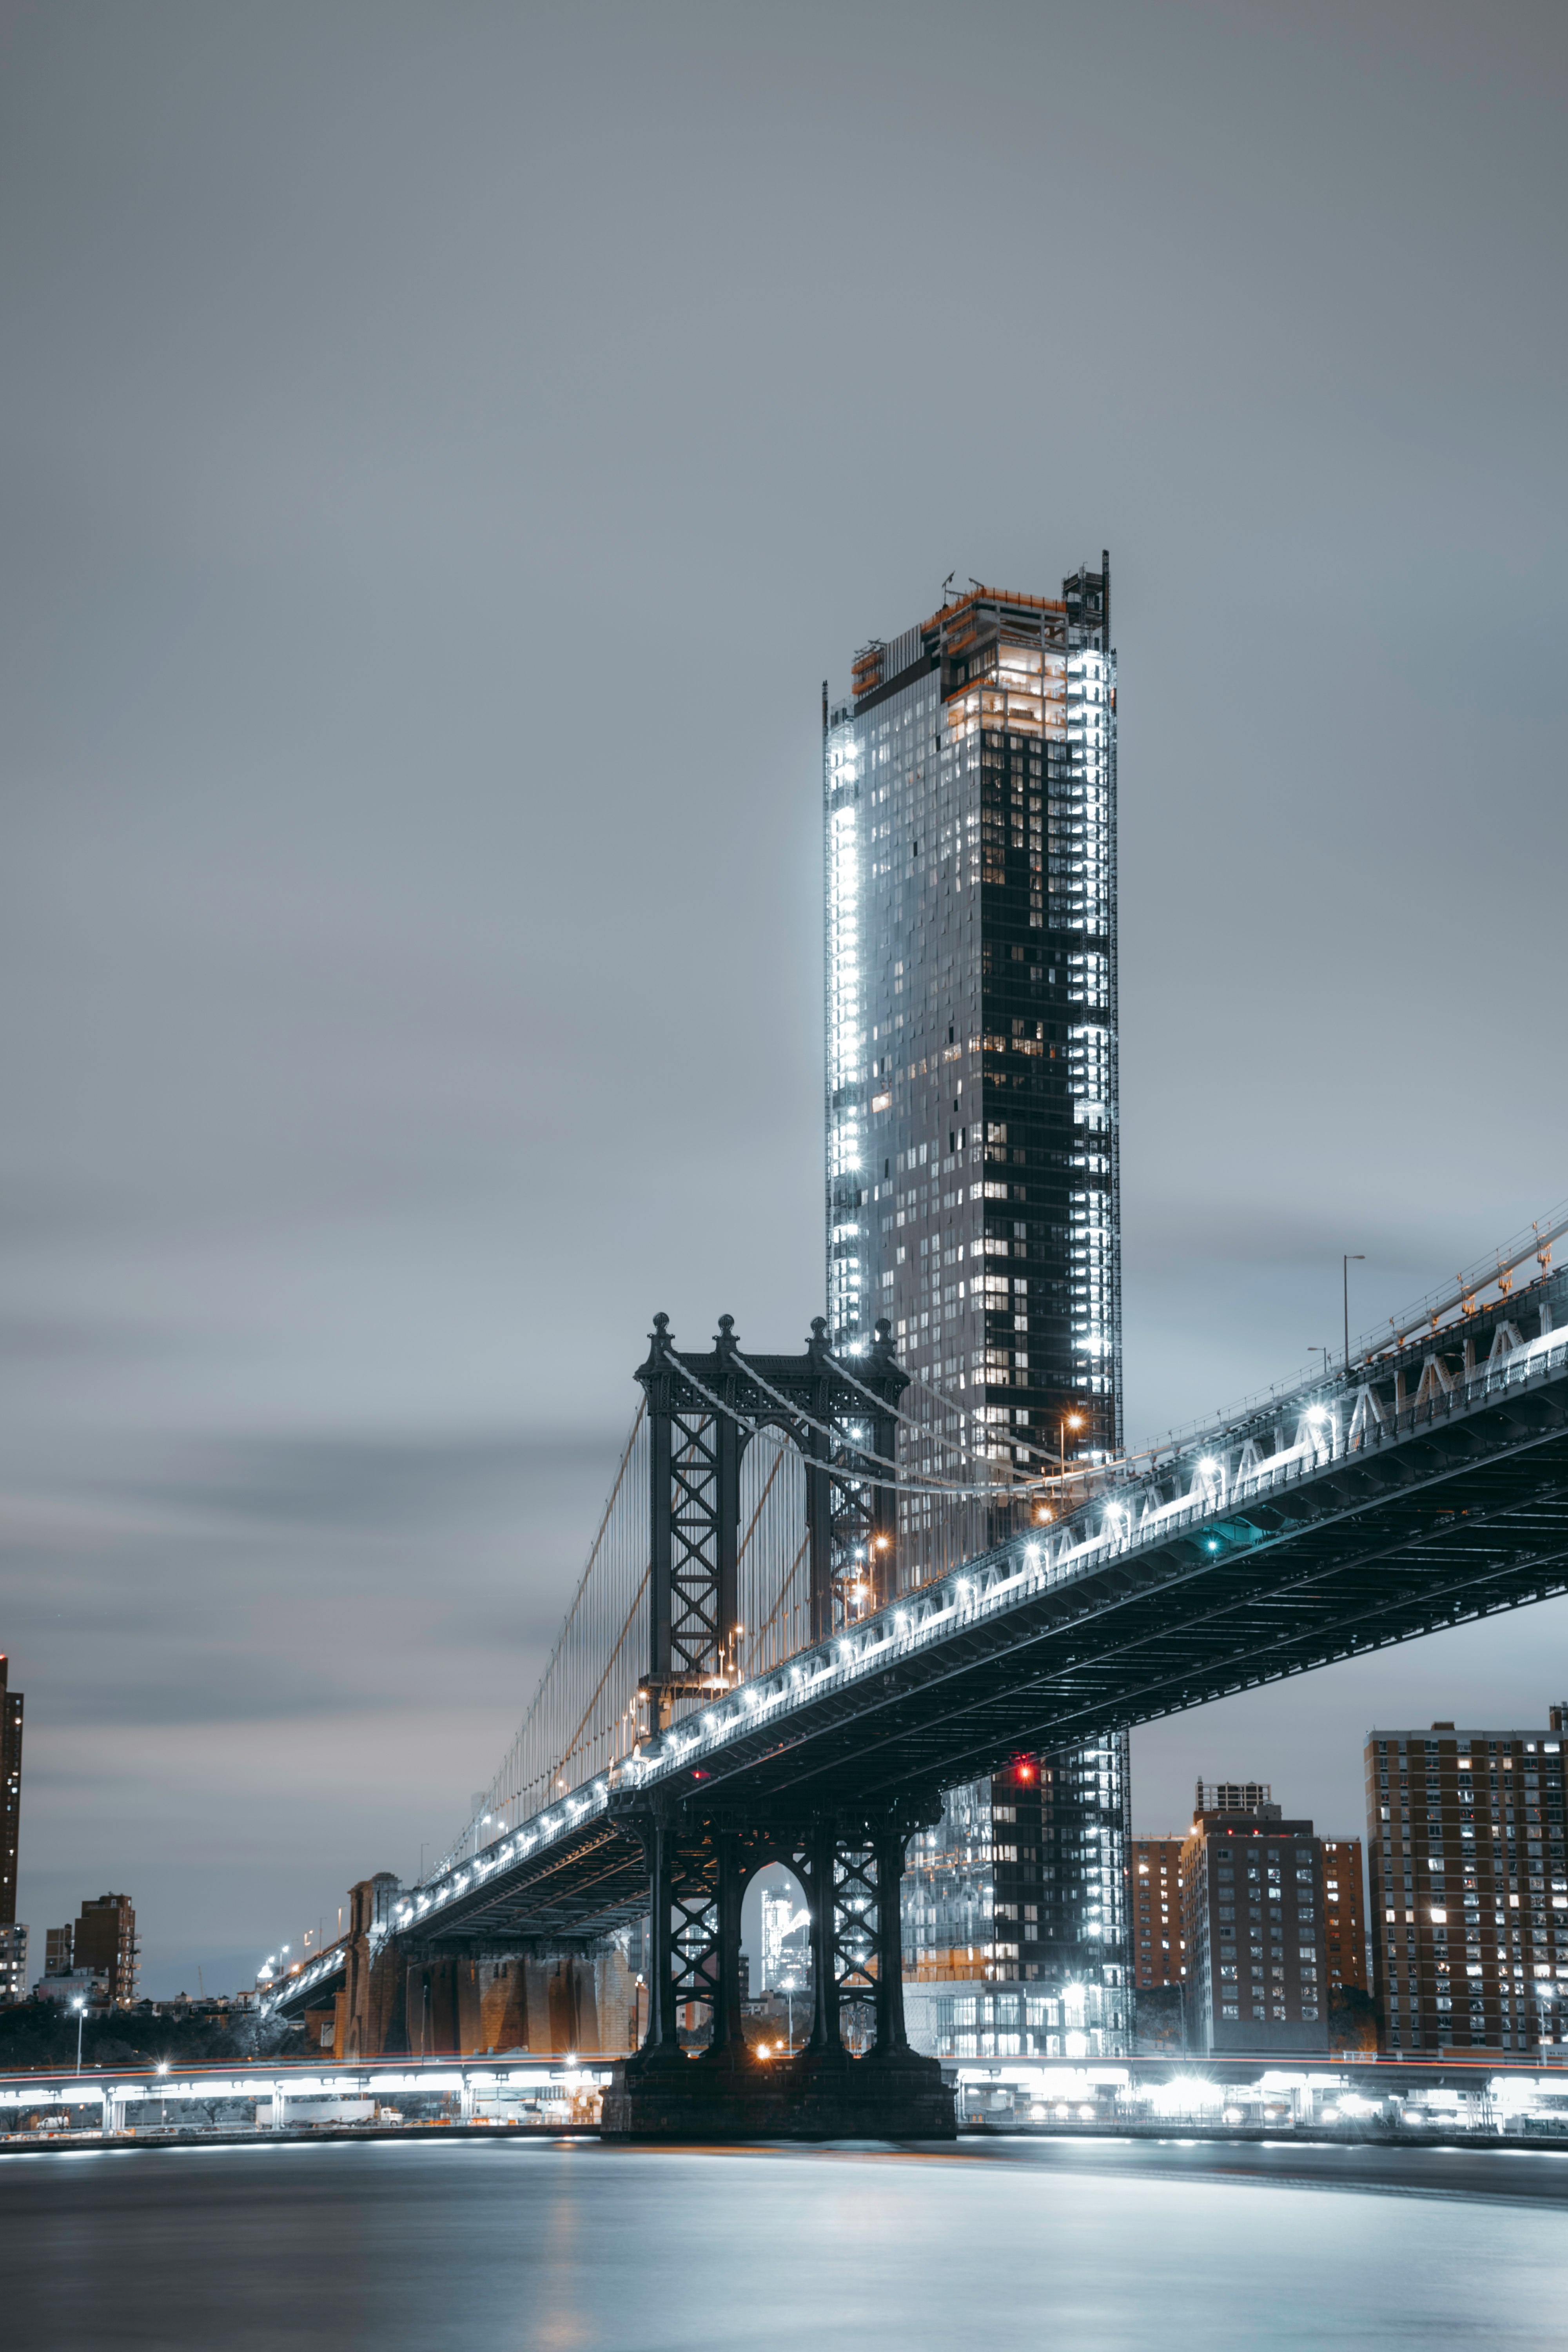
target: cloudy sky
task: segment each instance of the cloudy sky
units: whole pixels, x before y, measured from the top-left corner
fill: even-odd
[[[1568,1194],[1563,1002],[1564,16],[1559,7],[1346,5],[600,5],[12,0],[0,10],[0,1638],[27,1701],[21,1913],[39,1933],[109,1886],[136,1898],[152,1990],[235,1982],[379,1866],[407,1874],[450,1833],[509,1741],[594,1526],[653,1309],[700,1343],[726,1307],[755,1343],[797,1345],[820,1301],[819,689],[860,643],[922,618],[949,572],[1039,592],[1110,547],[1121,671],[1123,1123],[1129,1427],[1140,1438],[1294,1369],[1339,1329],[1341,1251],[1361,1250],[1352,1319],[1366,1327]],[[1456,1715],[1535,1722],[1568,1679],[1562,1605],[1149,1729],[1136,1740],[1139,1824],[1177,1823],[1196,1771],[1259,1773],[1340,1832],[1356,1826],[1363,1727]]]

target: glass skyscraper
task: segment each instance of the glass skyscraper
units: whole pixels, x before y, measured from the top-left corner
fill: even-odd
[[[826,858],[826,1206],[829,1325],[834,1346],[855,1350],[887,1315],[901,1361],[956,1401],[993,1460],[1027,1462],[1035,1452],[1093,1460],[1118,1449],[1121,1437],[1117,1037],[1115,659],[1109,642],[1109,559],[1105,559],[1049,599],[976,590],[890,642],[874,641],[855,657],[851,695],[824,704]]]
[[[900,1433],[910,1468],[996,1486],[977,1506],[910,1494],[900,1503],[900,1575],[906,1583],[939,1566],[958,1524],[966,1546],[1003,1537],[1037,1501],[1018,1491],[1024,1478],[1112,1455],[1122,1444],[1117,1037],[1116,675],[1110,634],[1109,557],[1048,598],[973,587],[893,640],[873,639],[854,656],[847,696],[823,695],[826,898],[827,1315],[834,1347],[853,1354],[888,1317],[899,1359],[916,1378],[903,1405],[931,1434]],[[904,1899],[911,1983],[931,1988],[910,2010],[924,2046],[1000,2053],[1074,2044],[1098,2054],[1121,2046],[1127,2022],[1127,1741],[1118,1737],[1032,1760],[949,1796],[942,1824],[913,1847]]]

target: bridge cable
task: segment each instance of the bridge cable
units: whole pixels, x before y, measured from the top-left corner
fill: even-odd
[[[512,1756],[517,1756],[521,1776],[524,1762],[522,1748],[530,1728],[548,1696],[553,1673],[562,1661],[604,1544],[647,1409],[646,1397],[640,1399],[588,1556],[553,1647],[503,1764],[486,1796],[489,1801]],[[436,1867],[436,1875],[456,1860],[474,1826],[475,1815],[464,1827],[454,1846]],[[520,1776],[517,1793],[521,1799],[528,1783]],[[610,1662],[625,1643],[624,1628]],[[497,1800],[504,1809],[511,1801],[509,1796]],[[553,1766],[545,1769],[547,1790]]]
[[[918,1492],[967,1497],[984,1494],[994,1500],[997,1486],[963,1487],[932,1480],[867,1448],[854,1447],[843,1432],[820,1422],[772,1387],[736,1348],[732,1359],[770,1399],[811,1430],[828,1438],[835,1445],[851,1448],[856,1460],[870,1462],[898,1474],[893,1480],[864,1478],[859,1472],[841,1468],[834,1475],[855,1477],[860,1483],[909,1489],[912,1484]],[[743,1426],[747,1425],[735,1409],[719,1405]],[[807,1459],[807,1465],[831,1471],[834,1465]],[[763,1424],[757,1424],[752,1433],[758,1434]],[[692,1381],[706,1397],[710,1393]],[[719,1401],[709,1396],[709,1401],[718,1405]]]
[[[985,1461],[991,1457],[974,1452],[959,1440],[940,1432],[878,1399],[875,1394],[856,1379],[840,1358],[829,1354],[829,1360],[847,1384],[925,1442],[932,1442],[969,1462]],[[962,1420],[976,1409],[955,1402],[919,1375],[905,1370],[909,1381]],[[1009,1440],[1016,1451],[1023,1451],[1044,1462],[1054,1459],[1043,1450],[1019,1440]]]
[[[856,1464],[869,1463],[896,1473],[892,1478],[879,1477],[859,1468],[803,1455],[807,1470],[815,1468],[836,1479],[901,1491],[968,1498],[983,1495],[996,1499],[996,1486],[978,1487],[956,1486],[927,1478],[921,1474],[901,1471],[900,1465],[866,1448],[854,1447],[842,1432],[821,1423],[771,1388],[736,1349],[733,1359],[765,1393],[798,1422],[829,1438],[838,1447],[849,1446]],[[678,1356],[682,1375],[696,1393],[718,1413],[731,1420],[752,1437],[771,1437],[783,1447],[790,1442],[786,1435],[775,1436],[768,1424],[749,1420],[740,1410],[714,1395]]]

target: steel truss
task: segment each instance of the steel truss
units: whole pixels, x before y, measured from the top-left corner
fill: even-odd
[[[641,1846],[649,1890],[649,2016],[646,2050],[673,2055],[682,2047],[681,2011],[695,2007],[702,2012],[686,2029],[717,2056],[743,2049],[740,1979],[742,1904],[746,1885],[760,1870],[776,1862],[792,1870],[805,1894],[812,1922],[813,2004],[808,2053],[822,2054],[870,2045],[885,2056],[906,2052],[900,1890],[909,1839],[941,1818],[941,1799],[933,1793],[844,1812],[828,1810],[790,1818],[774,1808],[627,1801],[616,1806],[615,1816]]]
[[[826,1639],[854,1613],[850,1588],[859,1586],[868,1610],[879,1606],[895,1590],[896,1494],[872,1466],[896,1454],[897,1406],[909,1378],[893,1358],[889,1325],[883,1323],[851,1381],[827,1351],[826,1319],[814,1318],[810,1343],[803,1356],[742,1359],[731,1316],[722,1316],[711,1354],[681,1354],[670,1342],[667,1315],[656,1315],[648,1356],[636,1374],[647,1399],[650,1433],[649,1666],[640,1684],[649,1734],[666,1730],[682,1700],[705,1702],[736,1679],[742,1461],[761,1430],[775,1430],[796,1447],[806,1466],[806,1514],[812,1639]]]

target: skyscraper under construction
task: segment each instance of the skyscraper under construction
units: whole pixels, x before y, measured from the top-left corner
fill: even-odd
[[[828,1318],[834,1345],[855,1349],[887,1315],[904,1364],[958,1398],[996,1459],[1023,1445],[1056,1454],[1070,1415],[1067,1452],[1090,1459],[1121,1443],[1116,907],[1116,677],[1110,638],[1109,558],[1048,599],[977,589],[889,643],[875,639],[855,657],[850,697],[824,704],[826,854],[826,1064]]]
[[[826,856],[826,1258],[831,1344],[853,1355],[885,1316],[911,1385],[900,1444],[907,1467],[984,1488],[978,1504],[907,1491],[900,1502],[900,1577],[906,1583],[944,1564],[958,1521],[965,1549],[1003,1537],[1040,1500],[1025,1481],[1113,1454],[1122,1439],[1117,1043],[1116,684],[1107,556],[1047,598],[973,586],[899,636],[870,641],[854,656],[847,696],[823,695]],[[1126,1739],[1119,1735],[951,1796],[942,1827],[921,1840],[905,1888],[910,1951],[919,1980],[942,1985],[939,2038],[973,2027],[1041,2047],[1066,2028],[1098,2050],[1119,2045],[1126,2002]]]

